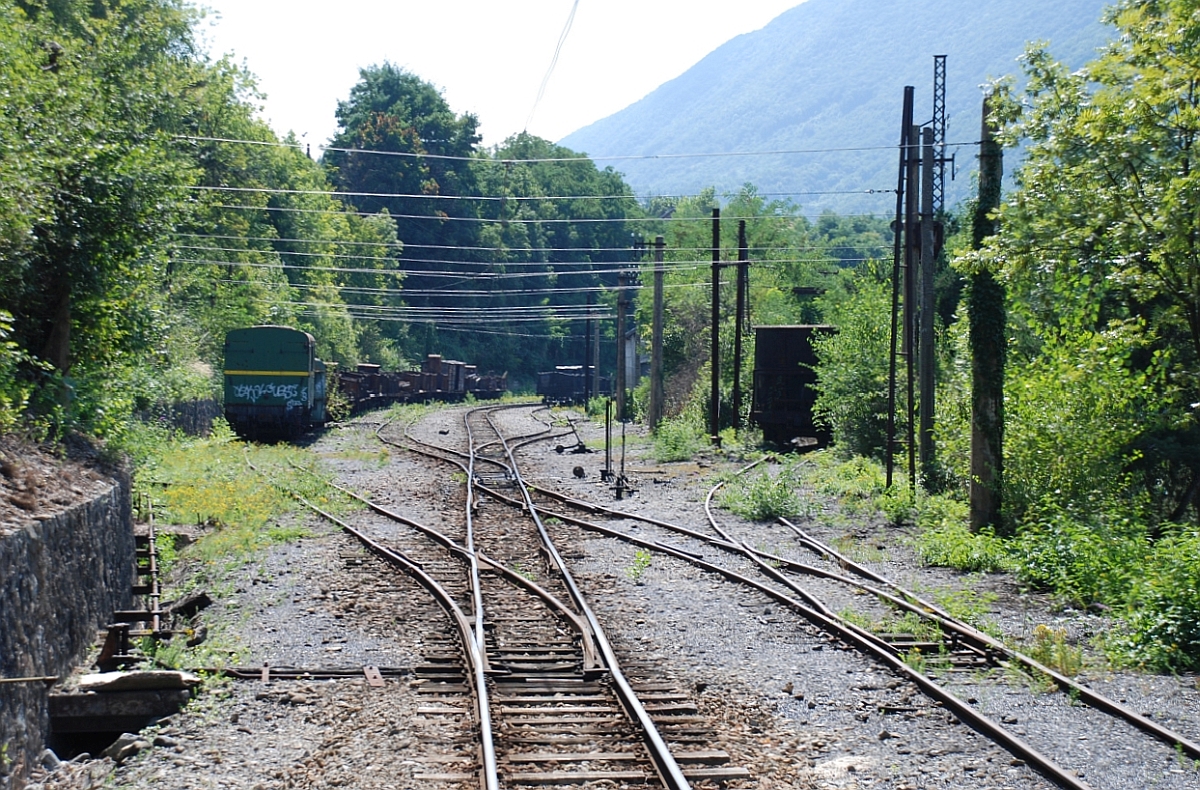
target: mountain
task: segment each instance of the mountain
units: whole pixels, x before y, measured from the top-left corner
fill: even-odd
[[[1087,62],[1106,41],[1111,30],[1100,22],[1105,0],[983,0],[809,0],[782,14],[762,29],[733,38],[684,73],[627,108],[566,136],[560,144],[592,155],[600,166],[610,165],[622,172],[637,194],[690,194],[712,185],[722,194],[751,181],[764,194],[786,193],[811,215],[822,211],[889,213],[894,209],[894,195],[867,190],[894,190],[904,85],[915,85],[917,122],[932,118],[934,55],[947,55],[946,106],[948,143],[973,143],[979,136],[982,84],[992,77],[1020,74],[1018,59],[1028,41],[1047,40],[1054,57],[1075,67]],[[956,154],[957,180],[946,177],[946,206],[967,197],[977,149],[966,145],[947,147],[947,155]],[[765,156],[671,157],[683,153],[809,151]],[[666,158],[622,159],[634,155],[655,155]]]

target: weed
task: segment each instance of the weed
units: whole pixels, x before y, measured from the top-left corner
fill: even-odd
[[[537,578],[535,571],[525,569],[522,563],[517,562],[511,566],[511,570],[518,575],[530,582],[536,582]]]
[[[1014,562],[1004,541],[988,528],[973,533],[965,522],[942,521],[935,524],[928,524],[912,542],[912,546],[920,560],[926,564],[949,567],[965,571],[977,571],[994,572],[1013,568]]]
[[[155,535],[155,543],[157,559],[157,569],[160,574],[166,575],[178,560],[178,551],[176,547],[176,536],[168,532],[159,531]]]
[[[650,567],[652,560],[652,555],[650,551],[640,548],[635,551],[634,562],[625,569],[625,573],[628,578],[635,582],[640,582],[646,570]]]
[[[927,669],[927,659],[919,647],[915,647],[911,650],[903,653],[901,657],[905,664],[917,672],[924,674]]]
[[[784,516],[793,516],[801,512],[801,503],[797,491],[791,463],[786,465],[774,474],[768,469],[737,477],[726,486],[720,497],[720,504],[734,513],[755,521],[764,521]]]
[[[1081,672],[1083,661],[1082,649],[1071,646],[1068,642],[1066,630],[1040,624],[1034,629],[1032,642],[1027,646],[1030,657],[1042,664],[1064,675],[1073,676]]]
[[[701,451],[708,445],[701,428],[691,420],[682,417],[661,423],[654,434],[652,454],[656,461],[665,462],[689,460]]]
[[[868,545],[851,536],[841,536],[833,540],[833,547],[841,554],[858,563],[883,562],[887,560],[888,555],[885,549],[877,545]]]
[[[968,588],[962,589],[945,589],[934,591],[932,595],[935,603],[952,617],[996,638],[1000,637],[1001,633],[999,628],[987,619],[997,598],[997,594],[990,592],[981,592]]]

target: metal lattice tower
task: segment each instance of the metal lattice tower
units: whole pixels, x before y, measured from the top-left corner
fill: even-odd
[[[945,90],[946,86],[946,55],[935,55],[934,60],[934,84],[932,128],[934,135],[934,146],[935,164],[933,193],[934,209],[935,215],[941,213],[944,203],[945,178],[946,108]]]

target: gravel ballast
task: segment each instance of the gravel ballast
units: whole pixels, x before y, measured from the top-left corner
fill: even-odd
[[[376,689],[360,677],[336,680],[218,681],[173,718],[141,734],[145,748],[122,759],[67,764],[39,778],[45,787],[202,788],[287,788],[291,787],[440,788],[465,786],[416,776],[453,771],[469,745],[469,728],[422,715],[418,687],[403,671],[420,665],[432,633],[445,629],[445,616],[421,587],[385,567],[334,526],[300,515],[308,536],[273,548],[230,574],[227,589],[213,591],[215,602],[203,615],[211,640],[236,650],[229,663],[254,667],[390,667],[401,672]],[[647,562],[631,544],[558,523],[551,531],[619,654],[635,664],[654,664],[663,678],[690,692],[701,713],[719,723],[717,744],[753,777],[729,786],[752,788],[1040,788],[1053,786],[1031,769],[973,731],[907,681],[827,636],[776,602],[670,556],[656,554]],[[942,677],[955,691],[1097,789],[1200,787],[1200,772],[1172,750],[1011,673]],[[876,547],[859,561],[922,594],[963,589],[996,593],[984,617],[1012,645],[1028,639],[1039,624],[1085,636],[1107,627],[1100,617],[1055,609],[1047,599],[1021,592],[1004,576],[971,576],[920,566],[896,530],[865,518],[823,518],[833,504],[815,501],[798,525],[822,542]],[[534,483],[708,532],[702,504],[718,473],[738,464],[714,458],[664,465],[643,458],[632,428],[626,470],[637,492],[618,503],[599,477],[603,454],[556,453],[554,440],[530,445],[519,452],[525,474]],[[417,521],[454,533],[462,486],[449,468],[393,448],[382,464],[359,451],[378,417],[373,415],[331,429],[312,446],[342,483]],[[1087,684],[1200,741],[1200,698],[1195,679],[1087,670]],[[804,562],[815,561],[782,525],[748,522],[719,511],[720,523],[751,546]],[[749,574],[752,568],[686,538],[627,520],[607,525],[684,549]],[[423,438],[448,444],[460,433],[462,407],[431,412],[413,429]],[[814,582],[813,589],[834,612],[853,606],[861,596]],[[502,419],[508,431],[526,434],[537,425],[526,410],[513,410]],[[384,541],[401,527],[363,516],[360,527]],[[577,430],[593,446],[603,437],[603,425],[581,421]],[[486,499],[482,508],[504,507]]]

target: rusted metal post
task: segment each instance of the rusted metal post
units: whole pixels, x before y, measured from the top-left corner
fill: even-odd
[[[582,365],[583,379],[583,398],[585,408],[592,395],[591,386],[591,367],[590,363],[591,351],[591,342],[594,321],[591,316],[594,299],[593,294],[589,293],[587,297],[588,312],[585,322],[584,344]]]
[[[626,314],[627,298],[626,290],[629,282],[628,272],[622,269],[618,274],[616,331],[617,338],[615,387],[616,415],[618,420],[623,421],[626,416],[626,346],[625,339],[627,318]]]

